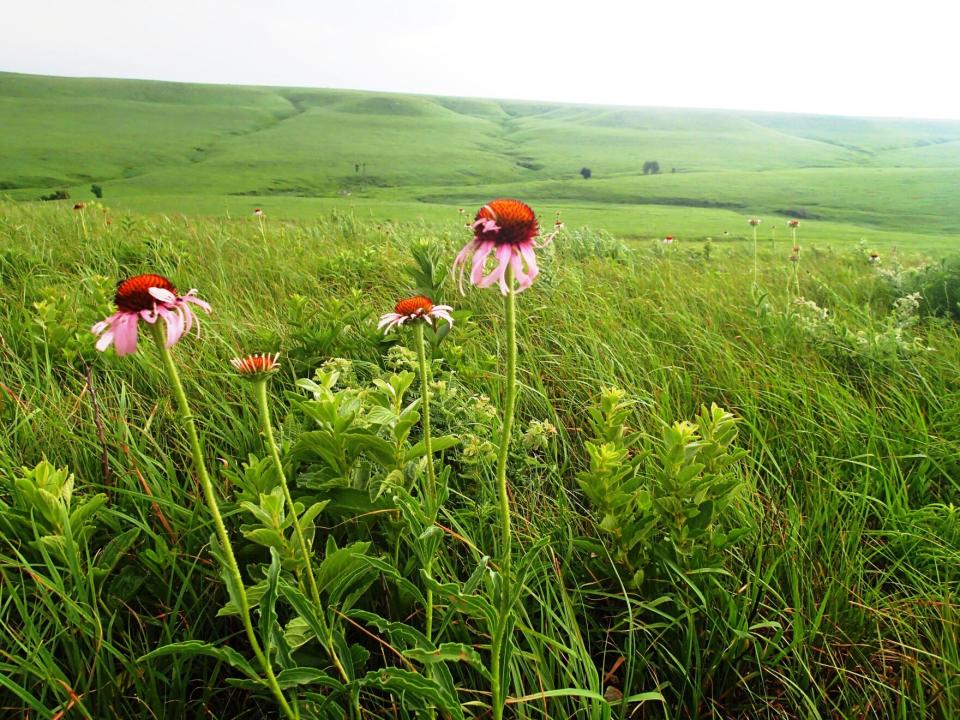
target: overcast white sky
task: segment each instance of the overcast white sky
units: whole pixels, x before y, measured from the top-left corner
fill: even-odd
[[[59,75],[142,78],[204,82],[350,88],[452,95],[634,105],[734,108],[838,114],[960,118],[956,29],[960,10],[949,0],[898,2],[847,0],[709,0],[579,0],[492,0],[470,3],[453,0],[277,0],[273,2],[193,0],[88,0],[0,0],[0,70]]]

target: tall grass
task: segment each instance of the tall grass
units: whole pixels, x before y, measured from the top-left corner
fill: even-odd
[[[508,460],[514,519],[514,560],[525,572],[508,668],[508,716],[527,718],[951,718],[960,714],[958,603],[960,458],[960,343],[955,323],[930,319],[919,326],[927,352],[879,357],[805,334],[791,318],[792,266],[761,248],[757,294],[753,293],[752,247],[740,242],[670,249],[625,245],[606,236],[581,233],[551,247],[536,287],[518,297],[519,397],[514,448]],[[213,529],[190,463],[190,451],[154,352],[123,359],[94,353],[88,327],[108,312],[114,279],[145,271],[164,273],[182,290],[196,286],[215,309],[199,339],[178,346],[179,363],[230,529],[239,541],[246,518],[239,503],[261,460],[270,463],[250,394],[228,371],[227,360],[239,351],[282,351],[285,369],[272,383],[275,422],[288,467],[297,471],[296,442],[307,431],[295,382],[331,358],[350,358],[358,386],[387,366],[394,353],[375,330],[374,318],[411,288],[406,271],[412,242],[425,237],[452,258],[463,229],[366,223],[341,215],[304,223],[254,222],[128,215],[80,226],[69,210],[0,206],[0,691],[1,714],[36,717],[264,717],[276,712],[268,694],[241,680],[224,661],[205,656],[140,659],[165,644],[195,640],[243,650],[243,628],[234,614],[217,614],[229,599],[207,545]],[[592,431],[586,412],[611,385],[634,401],[627,422],[634,457],[656,456],[666,426],[716,402],[740,418],[738,445],[748,453],[734,471],[744,488],[715,529],[746,528],[744,538],[723,548],[716,563],[700,568],[675,565],[635,585],[615,558],[615,547],[574,479],[586,468]],[[448,383],[433,397],[435,433],[456,432],[464,445],[446,455],[450,496],[436,521],[444,535],[431,571],[438,582],[481,594],[498,536],[494,464],[469,461],[464,446],[484,425],[463,398],[484,394],[502,406],[503,318],[499,297],[484,292],[458,298],[448,282],[442,299],[458,307],[458,325],[433,351],[434,380]],[[897,296],[862,256],[805,248],[800,271],[803,290],[843,326],[876,335]],[[405,579],[420,584],[410,532],[370,491],[347,502],[339,489],[312,485],[301,471],[298,500],[334,499],[318,520],[318,532],[343,546],[363,539]],[[74,504],[100,502],[69,563],[40,541],[44,526],[17,505],[16,481],[44,459],[75,474]],[[385,569],[364,596],[329,608],[346,642],[369,653],[366,668],[404,666],[398,626],[374,627],[365,612],[424,628],[423,609],[394,587]],[[432,632],[439,641],[464,643],[486,654],[491,637],[437,585]],[[449,664],[459,703],[467,718],[489,714],[489,685],[470,663]],[[366,717],[413,717],[400,689],[366,684],[358,692]],[[263,552],[241,540],[237,557],[253,586]],[[557,432],[530,436],[531,421],[547,421]],[[313,697],[299,707],[305,717],[322,703]]]

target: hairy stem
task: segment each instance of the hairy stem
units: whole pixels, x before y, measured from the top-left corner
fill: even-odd
[[[422,423],[427,465],[427,482],[425,496],[431,515],[436,511],[436,478],[433,457],[430,418],[430,395],[428,369],[425,345],[423,323],[417,321],[415,331],[421,388]],[[433,614],[433,589],[427,589],[425,615],[425,634],[428,641],[432,640]],[[432,571],[432,558],[427,560],[425,571],[429,575]]]
[[[516,335],[515,292],[512,269],[509,265],[505,276],[509,289],[504,301],[505,305],[507,366],[506,371],[506,387],[497,471],[497,479],[501,532],[500,562],[501,592],[497,626],[494,632],[491,648],[492,708],[494,720],[502,720],[506,697],[506,684],[502,675],[506,669],[500,667],[511,609],[511,548],[512,534],[509,497],[507,483],[507,466],[516,400],[516,364],[517,358]]]

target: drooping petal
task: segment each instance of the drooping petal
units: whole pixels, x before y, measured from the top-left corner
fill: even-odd
[[[527,273],[530,279],[531,284],[539,274],[539,270],[536,255],[534,243],[526,243],[520,246],[520,252],[527,266]]]
[[[491,273],[484,277],[480,278],[479,282],[473,283],[481,288],[486,288],[499,281],[502,294],[507,294],[508,291],[505,278],[506,270],[511,258],[513,251],[512,246],[504,244],[497,247],[496,252],[497,265]]]
[[[134,353],[137,349],[138,327],[139,316],[135,313],[124,313],[113,326],[114,340],[114,346],[118,355],[122,356]]]
[[[448,324],[453,325],[453,319],[447,311],[442,309],[443,306],[439,306],[433,309],[433,317],[445,320]]]
[[[522,258],[519,252],[514,252],[511,257],[511,265],[513,272],[513,277],[518,286],[517,291],[518,293],[530,287],[532,283],[532,279],[524,272]]]
[[[212,310],[211,305],[205,301],[195,296],[197,289],[191,289],[187,294],[179,298],[180,301],[186,303],[192,303],[197,305],[209,314]]]
[[[159,316],[163,319],[166,326],[166,336],[165,347],[170,348],[180,339],[183,334],[185,322],[180,313],[175,309],[160,308],[158,311]]]
[[[492,252],[496,251],[496,256],[499,260],[500,249],[492,242],[483,242],[479,244],[473,260],[470,278],[471,284],[481,287],[487,287],[480,284],[484,279],[484,272],[487,259]]]
[[[460,251],[454,261],[453,269],[458,271],[458,284],[461,295],[464,294],[463,281],[463,277],[466,263],[471,253],[475,251],[479,243],[475,240],[471,240]]]
[[[388,313],[381,316],[380,320],[377,327],[378,329],[382,329],[394,323],[402,317],[402,316],[397,313]]]
[[[95,346],[97,351],[103,352],[114,342],[114,330],[108,330],[100,336]]]

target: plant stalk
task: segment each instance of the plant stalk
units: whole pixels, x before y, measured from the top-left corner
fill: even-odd
[[[292,520],[295,535],[305,562],[305,572],[312,601],[318,611],[317,617],[326,636],[320,639],[342,679],[349,683],[351,679],[336,652],[330,630],[323,615],[323,607],[311,560],[311,556],[296,511],[272,427],[267,392],[267,378],[260,378],[254,384],[262,430],[272,457]]]
[[[507,466],[516,402],[516,372],[517,356],[516,331],[515,291],[512,267],[508,265],[506,279],[509,290],[504,300],[505,307],[507,364],[506,371],[506,386],[503,421],[497,467],[497,478],[501,531],[500,567],[501,583],[501,593],[498,621],[491,644],[492,710],[494,720],[502,720],[506,697],[506,684],[502,676],[501,660],[511,606],[511,550],[512,534],[509,497],[507,482]]]
[[[292,720],[298,720],[299,716],[291,707],[281,689],[269,660],[263,652],[254,630],[248,601],[240,572],[227,531],[222,518],[210,477],[207,471],[199,438],[182,383],[171,353],[165,342],[163,329],[159,321],[152,325],[153,334],[188,435],[195,469],[200,479],[206,502],[213,517],[217,535],[227,567],[238,590],[237,602],[250,646],[266,676],[267,683],[283,713]]]
[[[428,369],[424,336],[423,322],[416,322],[415,331],[421,389],[422,425],[427,464],[427,482],[425,495],[431,518],[437,510],[436,495],[436,479],[433,456],[430,417],[430,395]],[[426,593],[425,624],[425,634],[428,641],[432,641],[433,615],[433,590],[428,588]],[[427,559],[425,571],[429,576],[432,572],[433,557]]]

